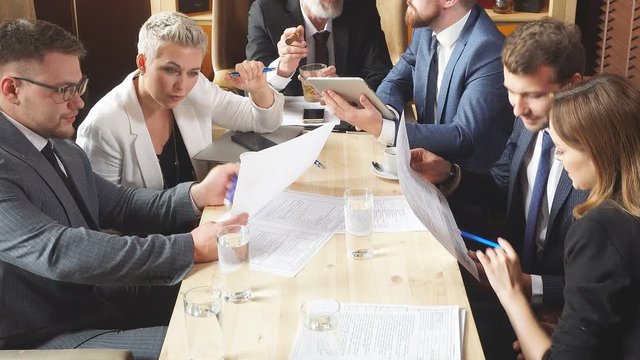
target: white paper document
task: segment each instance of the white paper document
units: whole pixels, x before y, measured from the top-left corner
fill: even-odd
[[[445,359],[450,360],[461,359],[462,335],[464,331],[464,311],[455,306],[430,306],[384,305],[341,303],[340,308],[339,336],[340,340],[340,355],[337,359],[390,359],[407,360],[423,359],[438,360]],[[305,333],[299,329],[290,354],[290,359],[336,359],[318,352],[322,350],[306,348]]]
[[[280,194],[254,216],[249,221],[251,265],[252,270],[262,271],[278,275],[293,277],[299,272],[336,232],[344,227],[342,199],[333,197],[297,192],[285,191]]]
[[[315,124],[305,124],[303,121],[303,108],[322,108],[325,110],[324,115],[324,124],[328,123],[337,125],[341,122],[338,117],[334,115],[328,107],[319,103],[309,103],[305,101],[303,96],[286,96],[285,99],[283,119],[282,125],[313,126]]]
[[[317,129],[285,142],[257,152],[247,152],[240,155],[241,164],[232,207],[230,211],[230,215],[246,212],[252,215],[285,189],[302,175],[316,160],[333,129],[334,124],[325,124]]]
[[[373,226],[374,232],[402,232],[425,231],[426,229],[420,221],[414,214],[404,196],[374,196],[374,222]]]
[[[401,189],[413,212],[440,244],[477,279],[479,279],[478,272],[473,262],[467,254],[467,250],[446,198],[434,185],[424,179],[417,173],[410,168],[410,150],[406,130],[404,116],[399,125],[397,140],[397,166]]]

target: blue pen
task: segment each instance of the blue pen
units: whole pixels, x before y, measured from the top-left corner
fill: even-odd
[[[269,72],[276,70],[276,68],[268,67],[266,67],[262,69],[263,74],[264,73]],[[235,72],[233,72],[229,73],[231,77],[239,77],[241,73],[233,71]]]
[[[233,202],[238,178],[235,174],[232,179],[232,181],[231,185],[227,191],[225,196],[224,203],[225,205],[229,207],[231,206]]]
[[[491,247],[494,248],[500,248],[499,244],[475,235],[469,233],[461,230],[460,232],[462,236],[469,239]]]

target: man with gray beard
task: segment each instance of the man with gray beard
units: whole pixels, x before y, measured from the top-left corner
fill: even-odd
[[[362,77],[374,91],[392,67],[384,35],[380,25],[380,18],[374,0],[256,0],[252,5],[249,12],[248,42],[246,53],[248,59],[260,61],[278,70],[267,74],[267,79],[272,86],[286,95],[302,95],[302,87],[297,77],[299,65],[318,62],[328,64],[323,76],[341,76]]]

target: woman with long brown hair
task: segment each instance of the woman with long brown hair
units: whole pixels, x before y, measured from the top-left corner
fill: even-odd
[[[477,253],[491,284],[507,313],[515,331],[525,359],[636,359],[640,353],[640,237],[640,92],[626,79],[613,75],[601,75],[580,83],[555,95],[550,121],[551,134],[556,146],[556,156],[563,164],[575,188],[589,191],[588,199],[573,210],[576,220],[565,239],[565,303],[558,325],[550,337],[537,322],[519,282],[521,270],[517,254],[506,240],[499,239],[500,248]]]

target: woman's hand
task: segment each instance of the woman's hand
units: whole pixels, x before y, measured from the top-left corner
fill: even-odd
[[[524,295],[521,280],[523,276],[517,253],[506,240],[499,238],[498,242],[501,248],[488,248],[484,254],[481,250],[476,252],[477,257],[484,269],[489,282],[502,303],[506,307],[505,302],[516,294]]]
[[[227,78],[231,84],[235,87],[248,92],[251,98],[256,105],[262,108],[269,108],[275,102],[275,94],[268,84],[265,73],[263,73],[264,65],[258,61],[246,60],[236,65],[235,70],[239,75],[239,76],[234,77],[227,73]]]

